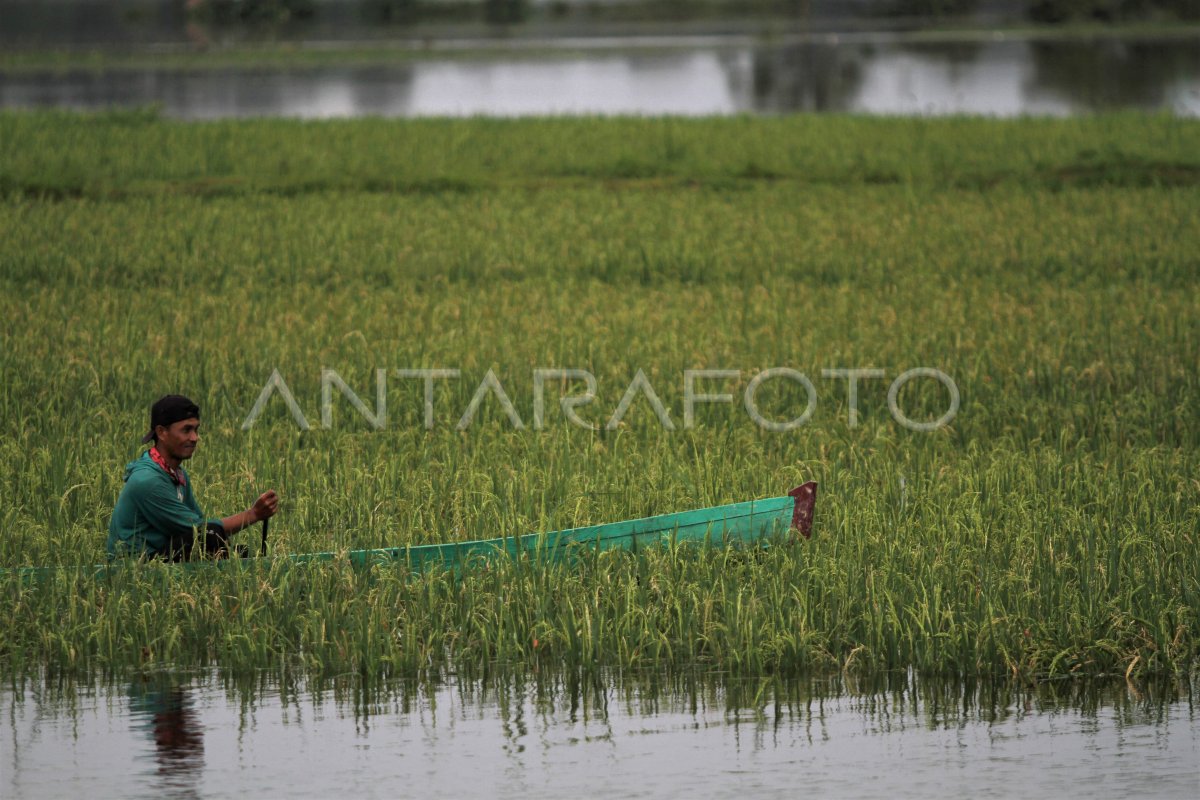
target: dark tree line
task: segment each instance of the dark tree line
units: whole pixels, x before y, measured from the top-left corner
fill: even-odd
[[[1013,0],[1013,12],[1023,9],[1026,16],[1035,21],[1053,23],[1076,21],[1116,22],[1138,20],[1161,16],[1187,20],[1200,20],[1200,0]],[[878,8],[880,13],[891,16],[926,17],[962,16],[975,11],[980,5],[979,0],[882,0]]]
[[[1117,22],[1162,17],[1200,21],[1200,0],[1012,0],[1013,13],[1022,13],[1031,20],[1048,23],[1079,21]],[[428,0],[343,0],[357,4],[362,18],[379,23],[405,23],[429,16],[443,17],[476,8],[487,21],[498,23],[521,22],[529,16],[531,0],[458,0],[454,2],[432,2]],[[218,24],[287,22],[315,18],[328,0],[184,0],[189,14],[194,20]],[[937,18],[969,15],[981,6],[980,0],[879,0],[875,3],[861,2],[846,7],[869,15],[894,17]],[[811,0],[766,0],[757,3],[737,0],[644,0],[647,8],[670,9],[675,16],[687,15],[688,8],[724,11],[733,14],[753,9],[766,11],[786,9],[802,16],[823,11]]]
[[[480,8],[486,20],[497,23],[521,22],[528,16],[529,0],[462,0],[452,3],[427,2],[423,0],[355,0],[362,18],[370,22],[387,23],[409,23],[426,16],[444,16],[467,12],[473,8]],[[307,20],[318,16],[322,0],[185,0],[188,13],[193,21],[223,25],[243,23],[250,24],[265,24]]]
[[[187,0],[186,7],[191,18],[198,21],[220,24],[245,23],[256,24],[277,23],[314,18],[316,11],[315,0]]]
[[[1090,21],[1114,22],[1144,19],[1161,13],[1185,20],[1200,20],[1200,0],[1031,0],[1027,10],[1028,16],[1035,21],[1054,23],[1083,20]]]

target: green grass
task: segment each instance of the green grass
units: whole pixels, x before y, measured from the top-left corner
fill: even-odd
[[[210,516],[235,512],[268,486],[285,498],[270,535],[280,553],[428,543],[589,524],[779,494],[810,477],[823,485],[813,540],[759,551],[691,550],[602,555],[572,569],[513,563],[459,577],[309,566],[186,573],[153,564],[101,582],[66,570],[40,586],[1,577],[0,664],[78,669],[146,663],[416,676],[427,670],[516,666],[712,670],[744,676],[913,667],[926,674],[1033,676],[1184,672],[1200,646],[1199,488],[1200,228],[1200,123],[1164,116],[1116,115],[1064,120],[793,118],[172,123],[142,112],[94,116],[0,114],[0,278],[5,347],[0,352],[0,567],[98,562],[123,463],[136,455],[150,401],[169,390],[190,393],[204,409],[203,444],[189,468]],[[725,389],[739,395],[758,370],[781,365],[808,373],[820,394],[810,424],[783,435],[758,430],[739,404],[702,406],[694,430],[663,431],[643,400],[616,431],[589,432],[566,424],[550,391],[546,430],[512,430],[494,400],[465,432],[454,427],[490,367],[530,426],[534,367],[583,368],[597,375],[599,400],[580,413],[603,425],[640,367],[681,424],[684,369],[739,369]],[[463,377],[438,385],[435,429],[424,431],[419,382],[389,379],[387,429],[377,432],[339,400],[332,429],[299,432],[277,397],[250,433],[239,429],[272,369],[279,368],[311,422],[319,420],[320,368],[333,368],[372,405],[375,368],[457,368]],[[963,393],[959,416],[936,434],[905,431],[886,410],[889,380],[917,365],[946,371]],[[859,427],[849,428],[845,383],[819,377],[829,367],[881,367],[888,378],[862,383]],[[936,418],[946,403],[936,385],[915,383],[900,396],[910,417]],[[804,397],[773,383],[758,398],[772,417],[796,416]]]
[[[617,203],[620,189],[715,191],[698,199],[739,205],[749,188],[833,187],[843,199],[847,190],[905,188],[890,197],[922,203],[920,207],[889,205],[892,216],[959,199],[961,190],[978,203],[991,201],[990,189],[1048,190],[1195,187],[1200,178],[1195,121],[1164,115],[1123,114],[1066,120],[1032,119],[1005,123],[981,118],[921,119],[917,118],[813,117],[600,120],[584,118],[389,121],[378,119],[319,122],[276,120],[185,123],[162,120],[150,109],[86,117],[66,113],[0,114],[0,192],[38,199],[91,199],[103,201],[170,196],[200,199],[261,195],[292,199],[341,192],[375,195],[416,195],[446,209],[448,200],[499,189],[539,190],[572,188],[598,191]],[[1037,213],[1041,194],[1025,197],[1025,213]],[[671,195],[680,201],[696,194]],[[559,269],[574,276],[570,264]]]

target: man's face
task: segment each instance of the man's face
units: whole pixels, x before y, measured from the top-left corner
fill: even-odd
[[[159,451],[180,461],[188,459],[192,456],[196,448],[199,436],[198,432],[200,421],[196,418],[190,418],[173,423],[169,426],[156,426],[157,442],[157,447]]]

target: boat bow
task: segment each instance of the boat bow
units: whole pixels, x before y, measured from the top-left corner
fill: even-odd
[[[817,483],[812,480],[792,489],[788,493],[794,500],[794,504],[791,527],[807,539],[811,537],[817,491]]]

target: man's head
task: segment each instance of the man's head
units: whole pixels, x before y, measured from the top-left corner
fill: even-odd
[[[166,395],[154,403],[151,409],[150,431],[143,437],[143,444],[154,440],[160,453],[182,461],[191,457],[195,449],[198,438],[199,419],[200,413],[198,406],[189,399],[180,395]]]

